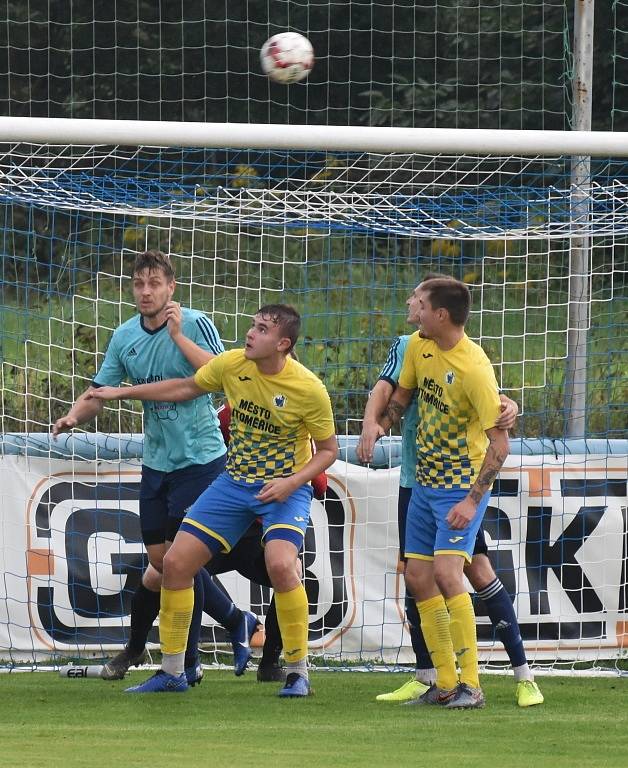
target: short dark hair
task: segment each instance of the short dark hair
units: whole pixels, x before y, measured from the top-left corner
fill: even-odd
[[[452,278],[434,278],[423,281],[421,289],[427,293],[430,304],[433,309],[443,308],[447,310],[453,324],[459,326],[465,326],[469,316],[471,301],[470,291],[466,285],[460,281]]]
[[[272,304],[261,307],[256,314],[262,315],[263,317],[270,318],[275,325],[279,326],[283,336],[290,339],[291,345],[287,352],[290,352],[296,344],[300,330],[301,319],[299,314],[295,308],[289,305],[283,304]]]
[[[454,279],[449,275],[442,273],[437,272],[429,271],[423,277],[421,281],[422,283],[428,280],[439,279]]]
[[[169,280],[175,280],[175,273],[169,256],[158,250],[147,250],[137,256],[134,267],[133,274],[136,275],[146,270],[151,271],[159,270],[163,272],[165,277]]]

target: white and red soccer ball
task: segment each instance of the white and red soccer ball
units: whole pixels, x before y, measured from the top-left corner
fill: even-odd
[[[283,32],[273,36],[266,41],[261,49],[260,56],[262,70],[274,81],[285,84],[297,82],[307,77],[314,64],[314,52],[310,41],[302,35],[292,32]]]

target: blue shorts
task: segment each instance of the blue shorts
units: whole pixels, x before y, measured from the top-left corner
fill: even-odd
[[[408,508],[412,492],[412,489],[400,485],[398,499],[398,524],[399,546],[399,560],[406,562],[405,549],[406,521]],[[483,555],[488,556],[488,548],[482,526],[477,531],[473,552],[473,556],[478,555]]]
[[[300,551],[308,523],[313,490],[310,484],[302,485],[283,502],[264,503],[254,498],[265,485],[264,481],[249,483],[234,480],[227,472],[223,472],[198,498],[181,523],[180,530],[193,534],[205,544],[213,554],[230,551],[257,517],[261,520],[264,542],[276,539],[291,541]]]
[[[433,488],[417,484],[413,489],[407,514],[405,542],[405,554],[407,558],[432,559],[435,554],[459,554],[470,562],[475,547],[476,539],[490,496],[490,491],[484,494],[469,525],[465,529],[459,530],[450,528],[446,521],[446,517],[452,507],[468,495],[468,489],[451,489]]]
[[[211,462],[203,465],[193,465],[170,472],[161,472],[146,466],[142,467],[139,505],[142,540],[145,545],[162,544],[166,541],[172,541],[187,510],[207,487],[217,478],[224,469],[226,461],[226,453]]]

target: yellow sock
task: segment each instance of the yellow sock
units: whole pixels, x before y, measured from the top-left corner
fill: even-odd
[[[471,598],[468,593],[464,592],[445,601],[450,614],[451,623],[450,628],[454,651],[461,671],[460,676],[461,682],[475,688],[480,687],[479,681],[476,622]]]
[[[171,655],[185,652],[191,620],[194,600],[193,587],[181,590],[169,590],[162,587],[159,617],[159,632],[161,649],[162,653]]]
[[[458,680],[454,659],[454,653],[450,631],[450,618],[444,598],[440,594],[425,601],[416,602],[420,615],[421,627],[427,647],[432,659],[437,675],[436,684],[438,688],[449,690],[457,686]]]
[[[295,589],[287,592],[275,592],[277,615],[283,646],[284,657],[288,665],[301,661],[307,657],[308,649],[308,605],[306,593],[303,585],[299,584]]]

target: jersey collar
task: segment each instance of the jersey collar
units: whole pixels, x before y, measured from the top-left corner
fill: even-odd
[[[163,324],[158,327],[154,329],[150,329],[146,327],[144,323],[144,319],[142,315],[140,315],[140,325],[143,330],[149,335],[153,335],[159,332],[167,326],[167,319]]]

